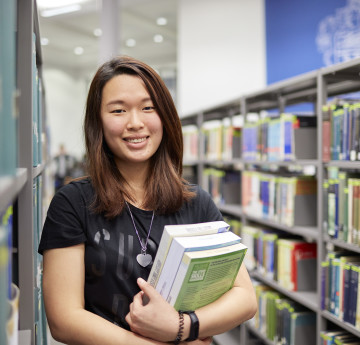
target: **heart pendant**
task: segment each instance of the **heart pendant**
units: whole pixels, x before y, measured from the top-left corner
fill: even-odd
[[[149,254],[138,254],[136,258],[138,263],[143,267],[145,267],[149,265],[152,261],[152,256]]]

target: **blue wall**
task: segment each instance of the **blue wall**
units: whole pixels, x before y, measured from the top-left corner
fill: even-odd
[[[267,64],[267,80],[268,84],[339,62],[345,61],[360,55],[360,0],[265,0],[266,12],[266,42]]]

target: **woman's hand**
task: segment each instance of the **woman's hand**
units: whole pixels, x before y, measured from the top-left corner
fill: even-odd
[[[141,278],[138,278],[137,282],[141,290],[136,296],[135,294],[133,301],[130,305],[130,310],[126,317],[126,321],[129,325],[132,331],[146,337],[159,341],[165,342],[174,341],[178,332],[179,326],[179,316],[177,311],[147,282]],[[199,345],[207,345],[212,342],[204,342],[206,343],[201,342]],[[144,296],[148,301],[146,304],[143,302]],[[196,340],[195,342],[191,342],[191,344],[197,345]]]

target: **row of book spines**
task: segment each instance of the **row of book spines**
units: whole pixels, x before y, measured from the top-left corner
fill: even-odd
[[[359,245],[360,243],[360,178],[350,177],[346,172],[339,172],[337,177],[333,178],[325,179],[323,183],[323,192],[324,212],[323,219],[324,231],[332,237],[340,239],[348,243]]]
[[[202,186],[212,197],[215,203],[240,204],[241,187],[241,183],[240,172],[229,170],[220,169],[214,168],[206,168],[203,172]]]
[[[33,124],[32,128],[33,150],[33,166],[35,167],[42,163],[43,159],[42,158],[43,154],[42,143],[43,139],[42,118],[42,101],[43,103],[42,94],[42,86],[41,81],[39,77],[38,69],[36,63],[36,36],[34,32],[33,37],[33,55],[32,62],[33,60],[32,73],[32,82],[33,80],[32,91],[33,97],[32,101],[33,105],[32,114],[32,120]]]
[[[320,333],[321,341],[322,339],[321,345],[360,345],[359,338],[352,334],[344,330],[338,329],[337,330],[333,330],[321,331]]]
[[[243,226],[241,231],[242,241],[249,249],[244,261],[246,266],[250,270],[257,269],[260,273],[273,280],[278,282],[281,286],[291,291],[296,291],[307,290],[311,291],[315,289],[316,265],[314,261],[317,257],[317,247],[316,243],[309,243],[272,230],[268,230],[249,226]],[[304,280],[300,273],[299,269],[302,260],[314,263],[313,267],[308,267],[307,270],[308,277]]]
[[[359,288],[360,256],[350,257],[346,258],[346,256],[339,257],[336,253],[328,253],[328,260],[321,262],[321,305],[322,309],[326,310],[333,314],[341,320],[349,323],[359,329],[360,329],[360,299]]]
[[[188,160],[189,161],[195,161],[199,159],[199,132],[196,126],[184,126],[182,127],[183,135],[183,140],[184,144],[183,155],[184,161]]]
[[[356,103],[354,104],[330,105],[323,106],[323,161],[337,160],[354,161],[360,160],[360,147],[359,143],[360,135],[360,103]]]
[[[316,313],[305,308],[292,300],[285,297],[281,294],[267,286],[256,282],[254,282],[255,291],[258,302],[258,310],[253,320],[254,327],[260,331],[268,339],[276,344],[291,345],[298,345],[303,344],[312,345],[316,345]]]
[[[309,156],[301,151],[301,147],[296,147],[295,132],[306,127],[316,127],[316,117],[308,117],[298,116],[291,114],[282,114],[277,118],[272,118],[266,117],[254,123],[246,123],[243,128],[242,143],[243,160],[268,161],[291,161],[297,159],[315,159],[316,155],[315,151]],[[308,139],[316,142],[316,136],[309,132]]]
[[[242,174],[242,193],[241,198],[243,210],[247,214],[275,221],[288,226],[295,226],[294,214],[301,211],[299,207],[298,212],[294,206],[297,197],[302,195],[316,198],[317,182],[315,178],[306,176],[290,177],[283,177],[245,170]]]
[[[7,330],[7,326],[9,310],[9,301],[11,298],[12,267],[12,252],[13,254],[12,245],[13,217],[13,206],[9,205],[0,215],[0,342],[6,344],[8,339]]]
[[[10,299],[11,294],[12,272],[12,268],[13,238],[13,206],[9,205],[4,212],[0,213],[0,227],[4,240],[0,255],[0,266],[5,266],[6,278],[6,294]]]
[[[219,127],[215,128],[208,129],[204,128],[202,130],[204,141],[204,155],[205,159],[212,160],[230,159],[235,158],[240,158],[241,156],[240,149],[241,151],[241,141],[240,141],[242,130],[241,128],[232,126],[226,126],[220,125]]]
[[[241,157],[241,138],[242,128],[231,125],[225,125],[220,121],[216,121],[217,125],[207,128],[206,123],[205,124],[201,131],[203,135],[204,145],[204,158],[210,160],[227,160]],[[199,129],[195,126],[183,126],[184,152],[184,160],[195,160],[199,159]]]

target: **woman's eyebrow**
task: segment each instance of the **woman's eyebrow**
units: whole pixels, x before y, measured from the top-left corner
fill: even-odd
[[[112,100],[107,103],[107,105],[115,105],[119,104],[122,105],[126,103],[126,102],[120,99],[114,99],[116,100]],[[142,99],[141,98],[140,102],[146,102],[151,101],[152,103],[152,101],[151,97],[146,97]]]

